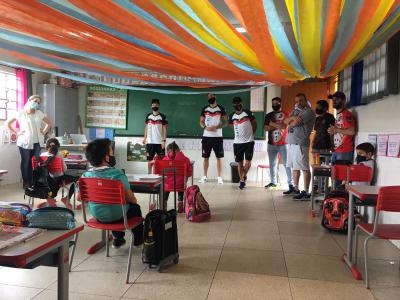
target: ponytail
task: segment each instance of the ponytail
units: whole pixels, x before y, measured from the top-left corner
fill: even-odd
[[[179,146],[174,142],[176,141],[174,141],[168,145],[167,148],[167,152],[172,152],[172,156],[171,159],[175,159],[176,152],[180,151],[180,150]]]
[[[46,148],[51,155],[56,156],[58,152],[60,145],[59,141],[55,138],[51,138],[47,140],[46,144]]]

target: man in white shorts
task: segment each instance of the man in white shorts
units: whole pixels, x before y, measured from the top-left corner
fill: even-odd
[[[311,177],[309,158],[310,134],[313,129],[314,123],[316,117],[315,113],[308,104],[305,94],[301,93],[296,95],[295,100],[295,108],[288,118],[284,121],[288,128],[288,132],[286,141],[288,145],[287,162],[287,167],[292,168],[293,182],[294,188],[290,188],[287,192],[284,192],[285,195],[296,194],[296,196],[292,199],[299,200],[306,200],[310,199],[309,188]],[[300,170],[303,174],[304,186],[304,190],[300,192],[299,188]]]

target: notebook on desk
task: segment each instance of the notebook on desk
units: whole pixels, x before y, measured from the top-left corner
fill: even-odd
[[[39,236],[43,234],[46,230],[37,228],[32,228],[12,226],[4,225],[0,225],[0,250],[31,239]]]

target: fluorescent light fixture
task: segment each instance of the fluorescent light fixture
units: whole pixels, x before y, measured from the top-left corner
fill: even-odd
[[[235,27],[236,30],[241,33],[245,33],[246,31],[247,30],[243,27]]]

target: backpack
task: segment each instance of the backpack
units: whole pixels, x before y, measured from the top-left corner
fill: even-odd
[[[67,208],[61,207],[45,207],[34,210],[27,215],[28,227],[34,228],[53,229],[67,230],[72,229],[76,227],[76,223],[75,216],[73,211]]]
[[[17,226],[22,226],[26,224],[26,218],[27,214],[31,212],[31,207],[28,205],[20,203],[16,203],[0,202],[0,222],[8,225]]]
[[[55,198],[57,194],[59,187],[55,179],[51,177],[49,171],[48,167],[52,160],[53,160],[53,156],[49,156],[45,162],[41,162],[40,156],[33,159],[36,161],[36,166],[33,171],[33,182],[31,186],[25,189],[25,195],[30,197],[42,199]]]
[[[342,197],[344,198],[328,198],[324,200],[322,215],[321,225],[330,231],[336,231],[346,233],[348,229],[349,205],[349,199]]]
[[[186,192],[185,201],[185,211],[186,217],[189,221],[194,222],[201,222],[210,219],[211,215],[209,205],[205,199],[200,191],[199,187],[196,185],[187,188]]]

